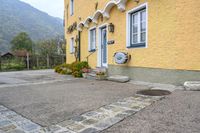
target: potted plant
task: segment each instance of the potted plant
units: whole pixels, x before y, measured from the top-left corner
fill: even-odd
[[[96,73],[96,76],[97,80],[105,80],[106,78],[106,72],[102,71],[100,71]]]
[[[82,70],[82,74],[84,78],[87,78],[89,73],[91,72],[91,69],[87,68],[83,68]]]

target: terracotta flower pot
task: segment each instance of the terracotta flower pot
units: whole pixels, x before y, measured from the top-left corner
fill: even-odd
[[[96,78],[98,80],[106,80],[107,77],[104,75],[97,75]]]

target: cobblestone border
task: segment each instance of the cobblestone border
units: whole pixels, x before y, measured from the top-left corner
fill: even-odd
[[[0,133],[8,133],[6,132],[13,133],[42,133],[43,131],[42,127],[41,126],[37,124],[32,122],[32,121],[25,118],[18,114],[13,111],[10,110],[4,106],[0,105]]]
[[[135,95],[135,96],[122,99],[116,102],[99,108],[99,109],[84,113],[84,114],[76,116],[70,119],[52,126],[46,127],[44,128],[37,124],[27,119],[16,113],[1,105],[0,106],[0,133],[96,133],[104,130],[110,127],[119,122],[143,109],[148,106],[159,100],[164,97],[151,97],[140,95]]]
[[[48,130],[50,132],[61,133],[59,132],[65,131],[65,133],[96,133],[104,130],[123,120],[128,117],[135,114],[136,113],[141,110],[157,101],[163,98],[164,97],[151,97],[140,95],[134,95],[136,96],[126,98],[119,101],[99,108],[99,109],[88,112],[78,116],[76,116],[68,120],[53,126],[49,127]]]

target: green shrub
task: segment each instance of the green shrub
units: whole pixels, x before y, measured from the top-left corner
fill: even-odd
[[[72,72],[70,68],[70,64],[63,64],[59,65],[53,68],[56,70],[54,71],[60,74],[67,75],[73,74],[72,73]]]
[[[89,62],[84,61],[82,62],[75,62],[71,64],[72,75],[75,77],[82,77],[82,69],[85,68],[90,68],[89,64],[87,63]]]
[[[10,70],[8,71],[17,70],[22,70],[26,68],[26,64],[21,60],[17,59],[11,59],[9,60],[5,63],[2,64],[2,70]]]
[[[65,74],[69,75],[71,74],[75,77],[82,77],[82,69],[85,68],[90,68],[88,62],[85,61],[81,62],[74,62],[71,64],[63,64],[59,65],[54,68],[56,70],[54,71],[60,74]]]

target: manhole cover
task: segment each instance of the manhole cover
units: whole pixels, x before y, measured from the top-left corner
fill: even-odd
[[[149,96],[160,96],[169,95],[172,93],[170,91],[164,90],[141,90],[143,91],[138,91],[137,94]]]

